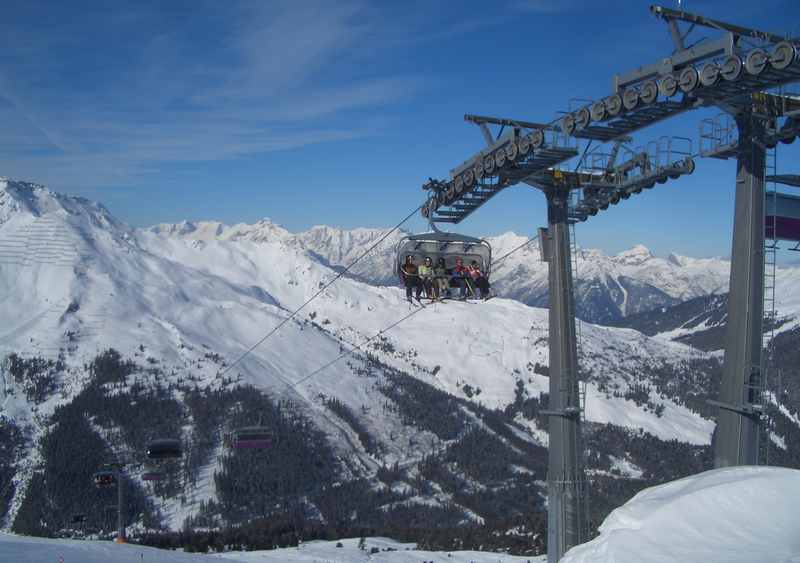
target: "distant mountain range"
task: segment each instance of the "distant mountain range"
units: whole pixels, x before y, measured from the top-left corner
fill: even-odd
[[[723,294],[727,291],[730,263],[722,258],[693,258],[671,254],[666,258],[655,257],[645,246],[638,245],[614,256],[605,255],[602,251],[579,248],[577,259],[576,302],[578,316],[585,321],[614,325],[627,316],[663,309],[698,297]],[[325,226],[317,226],[301,233],[291,233],[267,218],[254,224],[241,224],[230,226],[217,222],[186,222],[157,225],[145,230],[163,237],[202,241],[247,241],[255,243],[280,242],[308,252],[323,264],[335,268],[346,266],[389,230],[365,228],[346,230]],[[534,242],[514,252],[495,265],[492,274],[493,287],[498,294],[537,307],[547,307],[547,264],[540,261],[538,243]],[[397,285],[394,264],[397,244],[407,233],[397,231],[352,270],[353,277],[374,285]],[[495,260],[502,258],[526,242],[527,238],[511,233],[485,239],[492,245]],[[800,283],[800,268],[781,268],[781,282],[789,285]]]

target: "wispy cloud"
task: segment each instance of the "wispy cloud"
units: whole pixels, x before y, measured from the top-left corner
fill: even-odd
[[[17,45],[7,44],[8,49],[19,48],[25,62],[15,56],[0,57],[0,113],[5,119],[0,131],[0,147],[9,148],[0,157],[3,174],[19,174],[61,184],[128,184],[170,162],[211,161],[258,153],[297,148],[308,144],[346,140],[376,134],[368,109],[392,104],[419,93],[423,83],[420,77],[395,75],[386,69],[367,74],[349,60],[374,27],[367,5],[357,2],[256,3],[221,14],[212,11],[180,27],[159,25],[160,14],[139,11],[111,14],[107,24],[120,26],[120,42],[136,43],[136,49],[122,49],[111,58],[92,51],[91,40],[77,46],[84,60],[66,61],[63,68],[53,68],[52,51],[36,49],[36,31],[26,36],[16,32]],[[52,72],[86,71],[88,84],[69,76],[52,87],[40,88],[40,72],[46,68]],[[352,112],[362,112],[357,119],[347,119]],[[139,29],[155,30],[143,36]]]

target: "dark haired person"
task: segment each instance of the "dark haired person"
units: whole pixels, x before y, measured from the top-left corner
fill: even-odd
[[[421,290],[421,284],[419,278],[417,266],[414,264],[412,255],[407,255],[404,263],[401,267],[400,273],[406,289],[406,296],[408,301],[412,302],[412,289],[414,289],[417,300],[420,300]]]
[[[433,287],[435,299],[440,299],[444,297],[448,287],[447,275],[448,273],[444,258],[439,257],[434,268],[434,272]]]
[[[457,257],[455,261],[455,266],[452,271],[451,278],[451,282],[454,282],[459,288],[459,296],[460,300],[466,300],[467,292],[469,285],[469,281],[467,268],[463,265],[463,261],[461,257]]]
[[[490,296],[490,288],[488,280],[481,271],[477,261],[473,260],[467,270],[469,278],[472,280],[473,287],[477,287],[480,291],[480,297],[485,300]]]

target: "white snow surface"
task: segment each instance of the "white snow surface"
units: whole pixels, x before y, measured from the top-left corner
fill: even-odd
[[[600,284],[611,295],[619,292],[623,293],[622,313],[627,314],[639,312],[628,307],[626,280],[631,280],[640,286],[653,288],[676,300],[682,301],[701,296],[727,292],[730,270],[730,261],[721,257],[693,258],[672,253],[666,258],[656,257],[644,245],[636,245],[611,257],[598,249],[579,248],[576,262],[578,283],[586,283],[585,292]],[[239,224],[231,226],[215,221],[186,222],[155,225],[145,231],[164,237],[207,242],[214,240],[235,242],[248,241],[258,243],[280,242],[298,249],[305,250],[322,263],[333,266],[345,266],[390,230],[361,228],[347,230],[329,226],[316,226],[304,232],[292,233],[269,219],[264,219],[253,224]],[[547,290],[548,279],[547,264],[540,260],[538,243],[534,242],[518,250],[495,265],[493,273],[493,286],[500,294],[530,303],[541,301]],[[391,285],[395,282],[394,263],[396,245],[407,233],[401,230],[393,233],[349,273],[370,282]],[[792,290],[800,284],[800,267],[785,265],[776,270],[776,308],[780,316],[795,318],[784,326],[780,330],[786,330],[800,323],[800,293]],[[510,232],[486,238],[492,246],[495,261],[524,244],[529,238]]]
[[[624,505],[613,511],[600,527],[600,535],[590,542],[575,547],[562,558],[562,563],[800,563],[800,522],[797,517],[797,508],[800,503],[800,471],[773,467],[732,467],[709,471],[641,491]]]
[[[41,186],[0,179],[0,319],[0,358],[11,352],[54,359],[61,355],[68,369],[55,394],[39,405],[30,404],[1,366],[0,413],[15,420],[33,444],[45,431],[44,423],[57,406],[71,400],[88,382],[84,365],[110,346],[145,366],[148,357],[154,358],[167,378],[173,369],[191,371],[202,387],[219,385],[220,364],[207,356],[213,351],[230,364],[337,274],[283,229],[267,221],[257,226],[181,225],[152,232],[136,231],[115,220],[103,206],[52,192]],[[423,456],[432,436],[403,425],[399,418],[379,408],[361,409],[381,404],[384,396],[342,360],[297,386],[292,385],[349,348],[384,329],[412,310],[400,288],[377,287],[344,276],[270,339],[247,356],[230,375],[241,373],[243,382],[298,403],[349,459],[354,459],[354,473],[370,472],[382,464],[409,463]],[[548,365],[547,311],[504,298],[477,304],[452,302],[429,306],[371,343],[370,351],[386,362],[445,391],[466,398],[468,385],[477,393],[471,399],[501,409],[513,401],[518,380],[529,397],[548,391],[548,379],[534,372],[535,364]],[[582,323],[581,351],[590,369],[623,389],[643,371],[661,365],[674,365],[707,355],[685,345],[647,337],[633,330],[609,328]],[[661,418],[629,401],[605,394],[590,384],[587,395],[587,419],[647,430],[660,438],[708,444],[714,424],[652,391],[650,400],[665,407]],[[330,413],[322,404],[322,396],[340,398],[387,449],[380,461],[365,453],[352,429]],[[159,507],[173,528],[214,492],[210,466],[184,507],[168,503]],[[347,239],[348,256],[365,240],[376,240],[376,229],[343,233],[320,227],[303,236],[317,240]],[[37,458],[33,448],[17,478],[24,483]],[[4,526],[12,521],[21,498],[18,493]],[[163,234],[202,231],[196,238]],[[415,449],[403,446],[411,441],[421,445]]]
[[[441,563],[513,563],[517,562],[544,563],[545,557],[517,557],[493,553],[470,551],[436,552],[418,551],[415,544],[401,543],[388,538],[365,538],[365,549],[358,549],[359,538],[341,540],[342,547],[336,547],[337,541],[316,541],[303,544],[296,548],[281,548],[273,550],[245,552],[228,552],[220,554],[194,554],[105,541],[50,539],[16,536],[0,532],[0,560],[4,563],[145,563],[149,562],[170,563],[222,563],[236,561],[243,563],[273,562],[298,563],[359,563],[363,562],[416,563],[423,561]],[[378,553],[370,553],[372,548],[380,549]]]

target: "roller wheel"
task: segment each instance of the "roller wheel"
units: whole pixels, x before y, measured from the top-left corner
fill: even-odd
[[[627,111],[635,110],[638,106],[640,101],[639,92],[634,88],[629,88],[624,91],[622,99],[623,105]]]
[[[567,114],[562,118],[561,125],[562,132],[566,135],[570,136],[574,133],[576,128],[576,124],[575,117],[571,114]]]
[[[505,165],[506,161],[506,156],[505,151],[501,149],[497,151],[494,155],[494,160],[497,168],[500,169]]]
[[[622,97],[618,94],[614,94],[606,98],[603,102],[607,112],[610,117],[616,117],[621,113],[623,105]]]
[[[510,162],[514,162],[518,158],[519,154],[519,149],[517,143],[512,141],[507,145],[505,149],[505,153],[506,159]]]
[[[520,139],[518,143],[518,148],[520,155],[526,155],[530,151],[531,147],[531,135],[523,135]]]
[[[599,101],[592,104],[590,112],[592,121],[599,122],[603,121],[607,115],[607,110],[604,101]]]
[[[530,134],[532,148],[537,150],[543,147],[545,143],[545,138],[543,130],[537,130]]]
[[[578,130],[582,130],[586,128],[589,124],[591,120],[590,112],[588,108],[584,107],[575,112],[575,117],[576,127]]]
[[[744,65],[747,72],[751,75],[758,76],[765,70],[769,61],[769,55],[762,49],[755,49],[748,54]]]
[[[795,60],[797,56],[797,49],[791,42],[782,42],[777,44],[773,50],[769,60],[772,67],[777,70],[783,70],[790,66]]]
[[[658,87],[655,81],[648,81],[642,86],[640,94],[641,101],[645,104],[650,104],[656,101],[658,96]]]
[[[720,73],[723,79],[727,81],[733,81],[739,79],[742,73],[743,65],[741,58],[733,54],[725,59],[721,66]]]
[[[662,95],[668,98],[673,96],[677,93],[678,87],[678,82],[674,75],[670,74],[662,78],[659,84],[659,88]]]
[[[464,184],[462,176],[458,175],[454,180],[453,184],[455,193],[459,195],[463,192]]]
[[[462,174],[463,178],[464,188],[470,189],[474,184],[475,178],[473,169],[469,169]]]
[[[485,175],[490,175],[494,172],[495,166],[495,160],[491,156],[487,156],[483,161],[483,166]]]
[[[699,76],[697,70],[693,67],[690,66],[683,69],[680,73],[678,80],[678,85],[682,92],[689,94],[694,91],[699,85]]]
[[[699,74],[700,84],[705,87],[710,87],[716,85],[720,78],[720,66],[712,62],[703,66]]]

